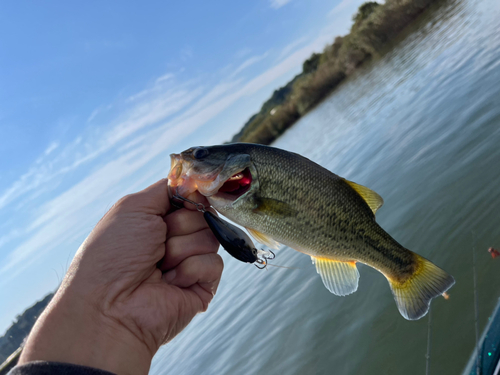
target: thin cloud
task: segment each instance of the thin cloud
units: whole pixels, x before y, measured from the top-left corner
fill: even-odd
[[[146,96],[143,101],[139,101],[129,110],[116,120],[116,125],[112,126],[110,130],[103,134],[87,135],[87,141],[81,145],[81,136],[67,146],[57,154],[55,150],[59,147],[55,141],[44,152],[41,157],[37,159],[31,168],[8,188],[0,193],[0,209],[31,192],[50,182],[56,177],[67,173],[92,160],[110,150],[113,146],[137,132],[163,120],[181,110],[201,94],[201,90],[197,87],[189,90],[182,86],[177,87],[179,88],[166,91],[157,90],[152,97]],[[50,156],[50,159],[45,159]]]
[[[162,82],[173,78],[174,76],[174,74],[172,73],[168,73],[156,79],[156,81],[155,81],[157,84]]]
[[[58,148],[59,144],[58,142],[52,142],[47,148],[44,152],[45,157],[46,156],[50,154],[56,149]]]
[[[261,61],[267,57],[269,53],[267,52],[262,55],[252,57],[246,60],[237,68],[230,74],[229,78],[231,78],[237,75],[244,70],[252,65]]]
[[[349,8],[350,8],[350,5],[354,3],[354,0],[342,0],[339,4],[334,7],[328,14],[328,16],[331,16],[336,15],[340,13]]]
[[[307,39],[306,37],[302,37],[292,42],[283,48],[278,57],[277,60],[279,60],[285,56],[287,56],[294,50],[307,41]]]
[[[270,0],[270,4],[272,8],[276,9],[280,8],[290,2],[292,0]]]
[[[14,239],[19,237],[22,234],[20,230],[14,229],[7,234],[0,237],[0,248]]]
[[[107,143],[106,147],[110,147],[119,141],[127,137],[141,129],[154,124],[179,111],[201,94],[199,89],[193,90],[170,90],[153,99],[135,107],[133,111],[126,115],[126,120],[116,125],[108,135],[105,143]]]
[[[87,122],[88,123],[92,122],[98,115],[112,108],[112,105],[109,105],[105,106],[100,106],[93,111],[92,112],[90,116],[88,117]]]

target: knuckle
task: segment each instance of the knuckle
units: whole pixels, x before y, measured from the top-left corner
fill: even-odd
[[[218,249],[220,244],[219,242],[213,233],[210,229],[211,228],[206,228],[204,231],[206,235],[207,244],[208,246],[212,251],[213,252],[217,252]]]
[[[133,194],[129,194],[119,199],[115,205],[115,207],[119,210],[126,209],[130,208],[135,200],[135,198]]]
[[[217,254],[211,254],[212,262],[214,270],[220,275],[222,272],[224,268],[224,264],[221,256]]]
[[[172,237],[168,239],[167,238],[166,247],[166,255],[173,259],[181,258],[182,256],[185,252],[183,244],[183,239],[180,237]]]

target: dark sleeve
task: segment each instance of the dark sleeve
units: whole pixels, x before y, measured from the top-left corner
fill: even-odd
[[[23,365],[14,367],[7,375],[115,375],[112,373],[107,371],[89,367],[71,364],[55,362],[35,361]]]

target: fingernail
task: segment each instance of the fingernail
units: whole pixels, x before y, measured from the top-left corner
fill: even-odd
[[[176,275],[176,271],[174,268],[173,270],[166,272],[162,277],[165,282],[169,283],[175,279]]]

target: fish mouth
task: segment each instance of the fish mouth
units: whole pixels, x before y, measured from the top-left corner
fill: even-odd
[[[193,162],[184,158],[181,154],[171,154],[171,168],[168,177],[168,184],[172,192],[175,192],[180,195],[186,197],[193,192],[198,191],[203,195],[208,197],[215,196],[231,201],[235,200],[244,194],[250,189],[252,182],[252,175],[248,167],[232,175],[225,180],[221,173],[222,167],[206,173],[201,173],[193,168]]]
[[[248,167],[243,170],[235,174],[225,181],[220,187],[215,195],[226,200],[233,201],[237,199],[243,195],[250,190],[252,183],[252,175]]]

